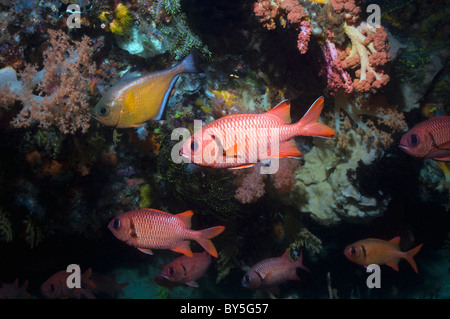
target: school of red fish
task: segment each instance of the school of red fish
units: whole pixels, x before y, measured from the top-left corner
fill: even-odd
[[[334,130],[318,121],[325,100],[321,97],[317,99],[299,122],[291,125],[289,101],[284,101],[265,114],[242,114],[226,116],[211,122],[192,134],[183,146],[180,155],[188,158],[198,165],[219,168],[237,169],[251,167],[258,161],[286,157],[300,158],[302,155],[293,141],[293,137],[298,135],[328,138],[334,137]],[[156,284],[171,287],[179,285],[199,286],[197,281],[206,274],[211,263],[211,256],[218,257],[217,251],[210,240],[224,231],[225,226],[216,226],[203,230],[195,231],[190,229],[193,212],[189,211],[175,215],[152,209],[141,209],[123,214],[113,219],[108,227],[117,238],[145,253],[152,254],[152,249],[167,249],[184,254],[164,266],[160,274],[152,278]],[[413,127],[401,139],[399,147],[410,155],[442,161],[450,161],[450,117],[443,116],[430,119]],[[407,251],[402,251],[399,246],[400,236],[388,241],[371,238],[363,239],[347,246],[343,253],[349,261],[368,268],[370,264],[386,265],[398,271],[398,264],[401,259],[408,261],[414,271],[418,274],[418,268],[413,258],[422,248],[421,244]],[[289,248],[280,256],[262,260],[249,269],[242,279],[241,285],[249,289],[265,289],[277,286],[289,280],[300,280],[298,269],[311,272],[303,263],[303,251],[295,261],[291,258]],[[189,246],[190,239],[197,242],[206,250],[201,253],[192,253]],[[261,134],[268,134],[269,143],[261,144],[265,137]],[[275,142],[278,148],[276,153],[271,148]],[[252,157],[251,150],[260,150]],[[268,130],[261,133],[258,129],[263,128]]]
[[[297,123],[291,123],[289,100],[284,100],[265,114],[240,114],[225,116],[207,124],[187,138],[179,154],[198,165],[216,168],[240,169],[253,166],[257,162],[286,157],[299,158],[303,157],[292,138],[299,135],[326,138],[334,138],[334,130],[318,121],[324,105],[324,98],[320,96]],[[192,210],[175,215],[155,209],[144,208],[124,213],[112,219],[107,227],[116,238],[146,254],[153,254],[153,250],[164,249],[183,254],[162,267],[162,272],[152,279],[156,284],[171,287],[182,285],[197,287],[199,279],[206,275],[214,257],[218,258],[218,252],[211,240],[225,231],[225,226],[215,226],[200,230],[191,229]],[[170,91],[180,73],[195,72],[194,58],[191,54],[179,65],[168,70],[127,80],[111,89],[108,94],[95,108],[94,117],[104,124],[121,128],[137,126],[149,119],[161,119]],[[408,154],[421,158],[429,158],[439,161],[450,161],[450,116],[437,116],[418,124],[407,132],[400,140],[399,147]],[[370,238],[360,240],[345,247],[344,254],[349,261],[367,267],[372,264],[386,265],[398,271],[398,262],[404,258],[418,274],[418,268],[413,258],[422,247],[422,243],[409,251],[402,251],[399,246],[400,236],[389,241]],[[289,280],[299,280],[298,269],[310,273],[309,269],[303,264],[303,250],[294,261],[288,248],[280,257],[273,257],[262,260],[249,269],[241,280],[242,286],[251,289],[265,289],[277,286]],[[64,285],[68,273],[62,271],[51,276],[41,287],[42,294],[49,298],[92,298],[98,283],[90,279],[93,272],[89,268],[82,276],[82,289],[70,290]],[[157,86],[156,99],[149,110],[145,109],[146,100],[155,84],[160,82],[165,85]],[[204,248],[203,252],[191,252],[190,241],[194,241]],[[119,291],[127,284],[119,284]]]

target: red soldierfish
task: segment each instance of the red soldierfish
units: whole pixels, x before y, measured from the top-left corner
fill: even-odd
[[[217,236],[224,231],[225,226],[218,226],[198,231],[190,229],[193,212],[189,211],[175,215],[170,214],[159,210],[143,208],[125,213],[111,220],[108,227],[117,238],[147,254],[153,254],[151,249],[169,249],[176,252],[182,253],[190,257],[193,255],[190,246],[190,240],[195,240],[207,251],[213,256],[217,258],[217,252],[213,244],[210,239]]]
[[[253,166],[258,161],[287,157],[300,158],[302,155],[292,138],[299,135],[333,138],[335,130],[317,121],[324,106],[324,98],[320,97],[313,104],[299,122],[291,125],[290,104],[286,99],[264,114],[236,114],[223,117],[209,123],[193,134],[183,145],[180,154],[198,165],[219,168],[226,168],[235,169]]]
[[[174,283],[184,283],[189,286],[198,287],[198,283],[196,281],[205,275],[211,262],[211,258],[210,254],[205,251],[201,253],[193,253],[193,257],[188,257],[184,255],[177,258],[169,263],[163,267],[161,275],[165,278]]]
[[[405,134],[401,138],[399,147],[407,153],[416,157],[429,158],[440,161],[450,161],[450,116],[437,116],[424,121],[416,125]]]
[[[309,269],[302,264],[302,251],[296,261],[292,261],[289,255],[289,250],[288,248],[281,257],[277,257],[265,259],[256,264],[246,273],[241,282],[244,287],[251,289],[260,289],[272,287],[282,283],[288,280],[299,280],[296,270],[298,267],[310,272]]]
[[[46,281],[41,285],[41,293],[47,298],[52,299],[81,298],[82,296],[89,299],[95,299],[95,297],[92,293],[91,290],[97,286],[90,278],[92,274],[92,270],[90,267],[86,272],[81,275],[81,288],[69,288],[67,285],[67,279],[70,274],[64,270],[59,271],[54,274]]]
[[[389,241],[370,238],[358,241],[346,247],[343,254],[351,261],[358,264],[366,267],[371,264],[376,264],[380,265],[385,264],[398,271],[398,263],[401,258],[406,259],[417,274],[418,272],[416,264],[413,258],[420,250],[423,244],[421,244],[414,248],[406,252],[402,252],[399,247],[400,237],[396,237]]]

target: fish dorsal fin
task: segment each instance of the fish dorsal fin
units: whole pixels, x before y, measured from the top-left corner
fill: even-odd
[[[390,240],[391,244],[392,242],[399,250],[400,236],[398,236]]]
[[[192,210],[191,210],[181,213],[177,214],[174,216],[178,217],[185,226],[187,228],[191,228],[191,218],[193,215],[194,214]]]
[[[176,252],[181,253],[189,257],[193,257],[193,254],[190,248],[190,242],[188,241],[180,241],[175,247],[171,249],[172,251]]]
[[[130,113],[134,113],[136,108],[135,97],[133,91],[134,90],[130,90],[125,100],[124,106],[124,110],[125,110]]]
[[[279,157],[281,158],[288,157],[292,158],[296,158],[298,159],[302,157],[302,154],[298,149],[293,139],[292,139],[285,142],[281,143],[279,150]]]
[[[291,261],[291,258],[289,252],[289,248],[287,248],[284,253],[283,253],[281,257],[287,259]]]
[[[288,100],[284,100],[281,102],[273,108],[265,113],[266,114],[270,114],[275,116],[282,120],[283,124],[290,124],[291,122],[290,109],[290,101]]]

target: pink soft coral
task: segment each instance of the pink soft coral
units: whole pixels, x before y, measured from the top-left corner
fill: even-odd
[[[74,134],[79,128],[83,132],[87,132],[91,115],[89,108],[88,97],[89,93],[88,89],[91,82],[91,78],[96,70],[95,63],[91,61],[90,40],[86,35],[81,41],[70,41],[69,36],[63,32],[49,29],[49,45],[43,53],[44,67],[39,73],[34,66],[27,66],[21,74],[21,80],[17,81],[19,89],[9,93],[14,95],[14,99],[19,100],[23,103],[23,108],[11,123],[16,127],[27,127],[35,123],[44,128],[54,126],[58,128],[63,134]],[[33,93],[39,91],[39,96]]]

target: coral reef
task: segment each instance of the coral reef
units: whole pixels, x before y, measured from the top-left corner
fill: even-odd
[[[403,132],[425,118],[449,114],[449,7],[444,1],[274,0],[192,0],[78,1],[79,9],[69,10],[70,1],[0,1],[0,237],[0,281],[14,284],[0,284],[0,297],[15,298],[30,297],[43,298],[39,289],[43,276],[71,263],[93,266],[99,290],[91,291],[97,298],[268,298],[265,292],[254,293],[238,288],[248,266],[288,249],[293,260],[302,252],[312,273],[301,276],[302,280],[281,285],[270,297],[353,298],[447,297],[448,267],[450,169],[448,163],[409,157],[396,147]],[[261,164],[235,171],[212,169],[173,160],[172,150],[179,141],[171,135],[176,128],[192,134],[194,119],[207,123],[230,114],[265,112],[285,99],[291,100],[291,117],[296,123],[319,96],[324,96],[325,105],[319,121],[335,129],[335,139],[329,140],[298,136],[293,140],[304,155],[302,159],[280,158],[277,174],[260,175]],[[173,260],[175,252],[163,250],[152,256],[131,251],[115,240],[105,225],[118,214],[142,207],[150,207],[167,211],[194,210],[193,229],[201,229],[221,223],[227,230],[214,241],[218,254],[200,288],[166,286],[158,266]],[[103,94],[128,72],[151,72],[169,68],[192,51],[198,51],[198,73],[180,75],[169,95],[163,121],[151,121],[137,128],[119,129],[102,125],[91,118],[91,110]],[[362,278],[365,270],[349,264],[342,255],[343,246],[365,237],[390,238],[400,235],[407,243],[424,242],[424,247],[417,257],[419,276],[411,276],[407,269],[396,272],[383,271],[383,290],[368,290]],[[381,25],[371,25],[366,10],[368,3],[381,6]],[[71,28],[67,23],[72,14],[80,14],[80,27]],[[28,278],[21,287],[14,278]],[[196,253],[202,248],[193,242],[192,248]],[[330,294],[325,295],[326,277]]]
[[[312,1],[282,0],[274,1],[260,0],[254,4],[254,13],[268,30],[276,29],[275,19],[279,20],[284,29],[287,23],[299,32],[297,43],[298,50],[302,55],[308,51],[308,44],[312,34],[321,46],[325,63],[322,73],[326,76],[330,93],[334,93],[340,89],[344,89],[348,93],[376,92],[387,84],[390,77],[383,71],[390,59],[388,36],[383,26],[373,26],[360,19],[361,9],[357,0],[333,0],[316,3]]]

